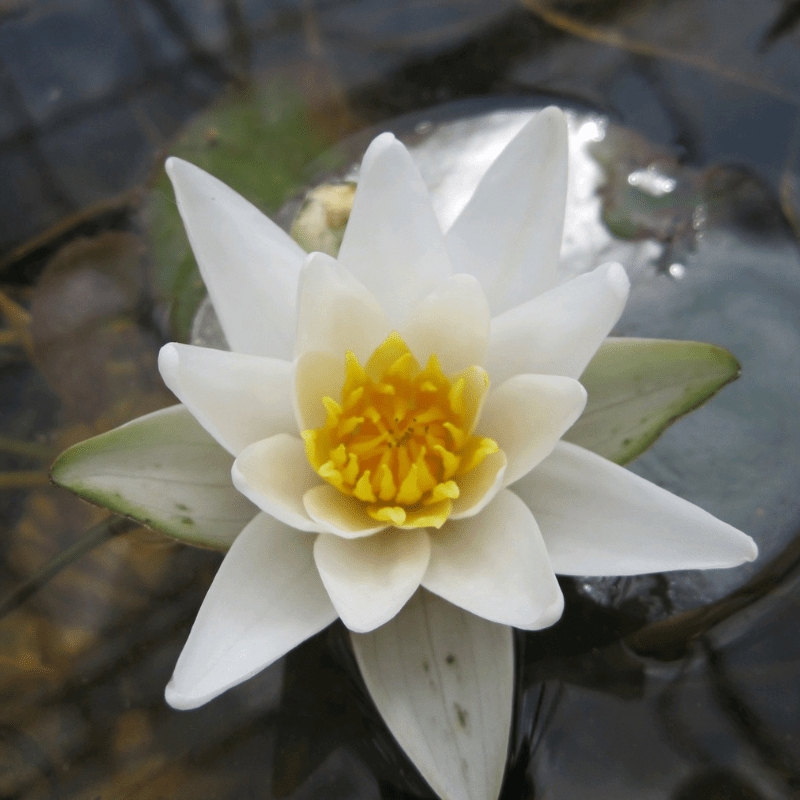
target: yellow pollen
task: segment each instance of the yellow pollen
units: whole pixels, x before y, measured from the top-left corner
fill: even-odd
[[[474,366],[450,379],[443,374],[437,358],[432,355],[422,370],[400,335],[393,331],[362,367],[352,352],[347,352],[341,402],[327,396],[320,399],[328,415],[322,428],[302,432],[308,459],[317,474],[344,494],[364,502],[367,513],[375,519],[402,528],[441,527],[452,511],[453,501],[460,497],[458,479],[481,464],[485,458],[499,449],[495,440],[472,435],[471,430],[479,403],[474,399],[476,384],[481,395],[489,386],[484,373]]]

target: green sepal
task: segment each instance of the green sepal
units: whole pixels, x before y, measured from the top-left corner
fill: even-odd
[[[230,471],[234,459],[201,427],[184,406],[177,405],[136,419],[120,427],[77,444],[62,453],[52,466],[51,478],[54,483],[93,503],[129,517],[149,527],[190,544],[217,549],[227,549],[241,530],[259,511],[233,487]]]
[[[599,454],[619,464],[626,464],[648,449],[673,422],[702,405],[724,386],[739,376],[741,367],[735,357],[723,347],[699,342],[611,337],[603,344],[580,378],[588,393],[588,401],[584,413],[563,438]]]

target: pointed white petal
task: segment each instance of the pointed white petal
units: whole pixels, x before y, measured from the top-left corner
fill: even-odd
[[[276,434],[296,430],[293,402],[293,367],[292,362],[174,343],[163,346],[159,355],[159,370],[166,385],[189,409],[206,430],[224,447],[235,456],[252,443]]]
[[[367,514],[364,503],[352,497],[347,496],[331,485],[324,483],[308,490],[302,498],[307,513],[316,524],[319,530],[347,539],[354,539],[371,536],[387,528],[387,524],[378,522]]]
[[[312,554],[313,539],[291,530],[261,513],[239,535],[222,563],[201,607],[166,691],[167,703],[178,709],[196,708],[254,675],[335,620],[337,615],[319,578]]]
[[[255,207],[219,180],[191,164],[176,158],[169,158],[165,166],[174,186],[178,207],[203,278],[229,344],[235,352],[291,359],[295,325],[295,308],[298,274],[306,254],[290,237]]]
[[[338,256],[338,261],[377,297],[394,327],[399,327],[405,320],[413,307],[452,272],[443,236],[431,203],[427,188],[405,147],[390,134],[386,133],[377,137],[368,148],[362,163],[352,210]]]
[[[563,609],[563,596],[550,563],[545,545],[535,519],[524,503],[509,490],[504,490],[476,517],[447,523],[431,536],[431,559],[421,585],[460,607],[488,620],[527,630],[535,630],[550,626],[561,617]]]
[[[226,549],[243,528],[257,514],[257,509],[233,487],[230,477],[232,458],[203,428],[183,405],[177,405],[141,417],[113,430],[75,445],[63,453],[52,466],[51,477],[54,482],[87,500],[133,518],[163,533],[195,545]]]
[[[586,409],[564,438],[620,464],[627,463],[647,449],[674,421],[703,404],[720,389],[739,375],[740,365],[734,356],[722,347],[699,342],[624,338],[608,338],[579,378],[589,394]]]
[[[475,275],[484,287],[494,316],[555,286],[562,234],[566,198],[568,141],[566,121],[562,111],[549,107],[535,116],[506,147],[485,173],[471,199],[447,232],[447,244],[456,269]]]
[[[489,307],[479,282],[469,274],[452,275],[415,307],[407,324],[402,328],[401,333],[409,348],[420,364],[424,366],[431,354],[435,354],[444,373],[449,376],[470,366],[478,366],[484,364],[488,343],[490,319]]]
[[[289,526],[304,531],[320,531],[320,526],[314,523],[305,511],[302,498],[307,490],[320,483],[322,479],[314,472],[306,456],[304,444],[299,438],[285,434],[280,434],[251,445],[241,452],[232,467],[231,475],[233,483],[238,490],[261,509]]]
[[[427,531],[423,529],[405,531],[389,530],[365,538],[346,540],[334,535],[324,534],[318,535],[314,548],[314,556],[322,581],[342,621],[352,632],[369,632],[394,617],[417,589],[428,565],[430,554],[430,542]]]
[[[501,381],[513,375],[527,373],[563,375],[577,379],[619,318],[627,300],[630,284],[624,269],[618,264],[608,263],[586,273],[492,319],[486,369],[495,381]]]
[[[507,754],[513,699],[513,642],[510,628],[488,622],[450,604],[436,596],[420,590],[389,623],[368,634],[351,634],[355,654],[369,692],[388,728],[425,779],[442,800],[496,800],[500,790]]]
[[[580,415],[586,403],[586,391],[575,379],[552,375],[518,375],[509,379],[490,393],[484,405],[477,431],[482,436],[493,438],[505,454],[507,463],[503,485],[507,486],[526,474],[551,452],[561,437]]]
[[[318,429],[326,423],[327,412],[321,398],[328,396],[340,403],[345,376],[346,364],[346,354],[336,355],[326,352],[306,352],[298,358],[295,364],[295,387],[294,396],[296,421],[300,431]]]
[[[299,290],[297,336],[295,343],[295,356],[311,351],[323,351],[331,353],[343,361],[346,351],[352,350],[362,364],[390,333],[392,329],[377,300],[365,287],[333,258],[318,252],[309,256],[301,272]]]
[[[731,567],[756,558],[758,549],[750,537],[699,508],[619,466],[578,446],[561,442],[549,457],[512,488],[527,504],[539,522],[555,573],[578,575],[626,575],[682,569],[702,569]]]

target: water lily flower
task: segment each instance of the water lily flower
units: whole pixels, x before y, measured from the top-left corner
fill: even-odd
[[[502,765],[510,717],[510,656],[510,628],[533,630],[552,625],[562,614],[563,598],[555,575],[621,575],[678,569],[729,567],[757,556],[752,539],[704,511],[562,437],[583,412],[587,394],[578,379],[622,313],[630,286],[623,267],[611,263],[560,284],[558,264],[567,186],[567,131],[563,113],[549,108],[532,118],[490,166],[454,223],[443,231],[425,185],[408,151],[390,134],[378,135],[364,155],[353,206],[338,256],[304,252],[285,232],[224,184],[189,163],[170,158],[167,167],[193,251],[231,350],[223,351],[175,343],[164,346],[158,363],[165,382],[206,431],[233,456],[232,482],[259,510],[234,540],[203,603],[165,694],[175,708],[196,708],[261,670],[339,617],[350,630],[366,682],[403,746],[413,751],[414,725],[426,726],[424,705],[380,699],[420,625],[455,608],[462,616],[439,627],[444,636],[457,624],[464,642],[483,624],[488,645],[458,681],[504,663],[505,677],[482,682],[500,694],[508,721],[478,736],[494,738]],[[438,776],[442,754],[410,753],[442,796],[490,797],[500,789],[496,766],[487,766],[486,791],[465,780],[462,794]],[[466,711],[449,699],[455,727],[468,728]],[[428,689],[404,686],[400,692],[421,696]]]

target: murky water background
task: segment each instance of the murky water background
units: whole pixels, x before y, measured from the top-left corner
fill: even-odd
[[[270,212],[289,217],[294,197],[321,174],[346,171],[374,130],[391,129],[404,136],[447,198],[447,157],[493,146],[524,109],[555,101],[574,110],[572,210],[563,253],[566,269],[576,272],[613,257],[628,266],[635,288],[618,332],[628,335],[702,339],[728,346],[742,362],[743,377],[698,413],[678,423],[632,468],[757,537],[762,556],[742,570],[618,579],[564,580],[566,616],[550,631],[521,635],[518,708],[504,798],[675,800],[790,798],[800,795],[800,465],[800,253],[800,6],[792,0],[540,0],[485,2],[474,0],[285,0],[12,0],[0,4],[0,448],[0,798],[288,798],[298,800],[432,797],[373,712],[338,623],[247,683],[196,712],[175,712],[161,694],[220,555],[181,546],[133,525],[102,526],[106,514],[47,484],[47,465],[64,447],[173,401],[159,380],[154,360],[161,342],[186,337],[202,292],[176,225],[160,171],[165,153],[175,152],[211,169]],[[65,555],[62,571],[40,572],[56,555],[82,540],[85,552]]]

